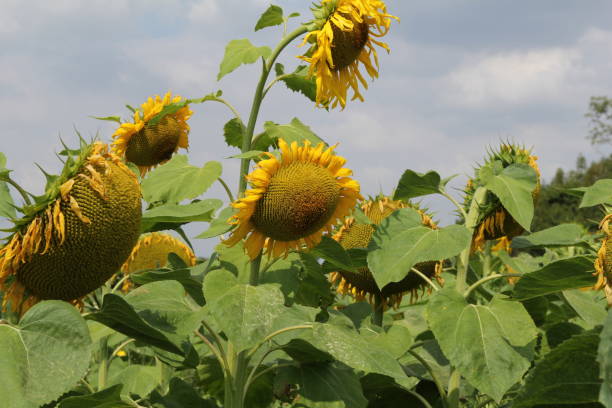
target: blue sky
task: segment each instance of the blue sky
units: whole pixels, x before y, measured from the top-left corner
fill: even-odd
[[[550,179],[558,167],[572,168],[579,152],[593,160],[610,153],[610,147],[591,147],[585,138],[589,123],[584,116],[590,95],[612,95],[612,3],[602,0],[587,1],[545,0],[536,2],[455,0],[387,0],[388,10],[401,19],[384,39],[393,51],[380,55],[380,76],[364,94],[367,101],[350,103],[345,110],[328,112],[315,108],[310,101],[277,85],[264,102],[258,125],[269,119],[283,124],[297,116],[329,143],[341,143],[337,151],[347,158],[365,194],[389,193],[405,168],[421,171],[435,169],[444,176],[459,173],[452,185],[460,189],[475,163],[481,160],[487,147],[507,138],[534,148],[544,177]],[[114,125],[90,119],[90,115],[127,115],[124,104],[140,105],[148,96],[168,91],[195,98],[219,89],[247,117],[258,71],[257,65],[242,68],[217,82],[215,77],[228,40],[249,37],[255,45],[275,45],[281,33],[276,27],[252,33],[257,17],[271,3],[257,0],[208,0],[186,1],[137,0],[73,0],[35,1],[1,0],[0,11],[0,150],[6,154],[15,179],[28,189],[39,194],[45,181],[33,162],[56,172],[60,165],[53,152],[60,150],[58,136],[75,143],[74,127],[87,136],[99,135],[109,141]],[[237,185],[238,161],[224,158],[236,153],[224,144],[221,127],[231,116],[220,104],[203,104],[192,108],[189,158],[197,166],[211,159],[223,162],[225,179],[233,186]],[[440,197],[424,199],[443,223],[452,222],[451,207]],[[288,12],[299,11],[307,19],[309,1],[274,1]],[[285,66],[297,65],[298,41],[280,57]],[[222,190],[215,186],[205,196],[224,198]],[[214,242],[198,242],[197,248],[206,253]],[[192,236],[207,228],[203,223],[189,228]]]

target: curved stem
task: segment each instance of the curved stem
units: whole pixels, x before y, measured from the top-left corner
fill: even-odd
[[[280,80],[281,80],[290,76],[292,74],[283,74],[281,75],[280,75],[275,78],[268,84],[263,92],[263,96],[261,97],[265,98],[265,97],[272,87],[275,84]]]
[[[294,362],[290,363],[284,363],[273,365],[261,371],[255,375],[250,379],[251,383],[255,382],[257,378],[258,378],[264,374],[272,370],[284,367],[296,366],[297,364]],[[246,392],[245,390],[245,394],[246,396]]]
[[[225,181],[220,177],[216,180],[222,185],[226,192],[231,203],[235,201],[232,193],[229,187]]]
[[[229,372],[229,366],[227,360],[220,350],[205,336],[199,332],[199,328],[193,332],[208,346],[208,347],[216,358],[222,367],[227,376]]]
[[[124,273],[124,275],[110,291],[109,293],[114,293],[123,283],[129,276],[127,273]]]
[[[210,99],[210,100],[218,102],[224,105],[229,108],[235,117],[243,124],[243,122],[240,115],[236,109],[226,100],[222,98],[216,97],[214,99]]]
[[[243,400],[245,399],[249,388],[252,383],[256,377],[254,377],[256,372],[258,368],[264,361],[267,356],[273,352],[279,350],[279,348],[274,347],[266,351],[259,360],[254,366],[246,380],[245,385],[243,391]]]
[[[425,407],[426,408],[432,408],[432,406],[423,396],[416,392],[411,390],[407,390],[410,394],[416,397]]]
[[[261,263],[262,255],[263,250],[262,252],[261,249],[258,255],[255,259],[251,261],[250,265],[250,269],[249,284],[255,287],[258,283],[259,277],[259,271]]]
[[[275,61],[278,56],[287,45],[296,38],[307,31],[306,27],[302,25],[292,32],[283,38],[272,52],[270,56],[267,60],[262,60],[262,72],[254,94],[251,110],[245,133],[243,138],[243,142],[241,151],[244,153],[251,150],[251,144],[257,119],[263,96],[264,87],[269,74]],[[239,196],[246,190],[246,183],[247,181],[245,177],[248,172],[250,159],[246,158],[241,160],[240,178],[239,185]]]
[[[15,188],[19,193],[22,197],[26,205],[32,205],[29,195],[21,186],[8,176],[2,180],[6,182]]]
[[[520,277],[523,275],[519,274],[497,274],[488,276],[482,278],[473,284],[466,290],[464,294],[464,298],[468,298],[472,291],[476,289],[478,287],[486,282],[500,278],[509,277]]]
[[[127,345],[128,344],[135,341],[136,340],[132,338],[125,341],[115,348],[115,349],[112,353],[109,358],[109,361],[113,359],[121,349]]]
[[[435,290],[433,291],[438,291],[439,289],[426,275],[417,269],[413,267],[411,270],[413,272],[417,274]]]
[[[468,230],[470,234],[472,238],[480,212],[480,203],[484,201],[487,191],[487,189],[483,187],[478,187],[472,199],[469,211],[465,220],[465,226]],[[462,294],[465,289],[472,243],[471,243],[460,253],[460,262],[457,268],[456,286],[456,290]]]
[[[436,386],[442,401],[444,401],[444,406],[446,406],[446,391],[438,377],[435,374],[430,364],[425,360],[417,353],[413,350],[408,350],[407,352],[417,359],[425,368],[429,373],[432,379]]]
[[[286,327],[278,330],[272,333],[267,336],[256,345],[248,352],[247,357],[248,358],[252,357],[266,342],[270,340],[276,336],[289,331],[303,329],[308,329],[314,326],[311,324],[304,324],[302,325],[298,325]]]

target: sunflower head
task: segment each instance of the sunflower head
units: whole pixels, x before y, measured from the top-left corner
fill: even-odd
[[[169,160],[179,147],[188,148],[188,134],[190,129],[187,121],[193,113],[190,109],[186,100],[182,100],[180,96],[172,96],[169,91],[162,99],[159,95],[150,98],[133,114],[133,122],[123,122],[113,135],[113,150],[116,154],[137,165],[143,175],[152,168]]]
[[[391,20],[398,18],[387,13],[384,1],[380,0],[322,0],[313,10],[315,20],[309,25],[310,29],[303,42],[312,42],[313,46],[300,58],[310,64],[309,75],[316,77],[316,106],[345,107],[349,87],[353,92],[353,99],[364,101],[359,89],[359,83],[367,90],[367,83],[360,70],[361,64],[372,79],[378,77],[378,58],[375,45],[389,51],[389,47],[384,43],[377,40],[388,32]]]
[[[348,168],[344,168],[345,159],[332,153],[335,147],[326,148],[322,142],[314,148],[308,140],[300,147],[295,141],[289,145],[283,140],[279,138],[280,159],[270,153],[263,153],[267,158],[258,162],[256,169],[246,177],[253,188],[247,190],[244,196],[231,205],[240,211],[229,220],[238,226],[225,244],[232,246],[248,235],[245,246],[251,259],[255,258],[265,246],[269,255],[276,257],[287,254],[290,249],[298,249],[303,246],[312,247],[319,243],[324,231],[330,231],[333,224],[351,211],[360,195],[358,182],[348,177],[353,173]]]
[[[109,153],[107,145],[96,142],[90,145],[82,144],[81,149],[75,152],[76,158],[69,155],[61,175],[48,185],[45,194],[37,199],[36,204],[22,208],[24,217],[17,221],[5,245],[0,250],[0,289],[5,292],[3,303],[5,310],[10,303],[11,310],[22,313],[39,300],[46,299],[58,299],[74,302],[101,285],[116,272],[127,258],[139,235],[141,212],[140,188],[136,177],[116,155]]]
[[[485,242],[489,240],[499,240],[505,237],[505,239],[497,243],[507,243],[514,237],[520,235],[524,230],[502,205],[500,200],[489,190],[484,201],[480,206],[480,212],[472,243],[473,250],[481,250],[484,246]],[[537,175],[537,182],[536,187],[532,193],[533,201],[537,200],[540,189],[540,172],[536,161],[538,157],[531,155],[530,150],[511,144],[502,144],[498,151],[491,151],[484,165],[476,170],[476,176],[468,181],[465,191],[464,208],[468,212],[474,193],[481,182],[478,175],[481,168],[497,162],[504,168],[514,164],[527,164],[534,169]]]
[[[356,272],[344,271],[338,271],[330,274],[330,281],[337,283],[337,293],[348,294],[359,300],[369,299],[370,304],[375,296],[384,299],[385,307],[396,307],[400,305],[404,294],[410,293],[412,302],[418,297],[419,289],[424,290],[428,285],[421,277],[414,273],[408,273],[406,277],[399,282],[393,282],[380,289],[377,285],[372,273],[366,266]],[[412,207],[420,213],[423,226],[436,230],[437,226],[426,212],[420,209],[416,205],[399,200],[393,200],[383,196],[363,202],[360,207],[373,224],[360,224],[352,217],[347,217],[342,225],[333,237],[344,249],[359,248],[367,248],[377,225],[385,218],[399,208]],[[433,261],[416,264],[415,268],[430,278],[435,278],[440,284],[444,283],[440,277],[443,261]]]
[[[604,234],[600,248],[597,254],[597,258],[595,261],[595,274],[598,278],[598,280],[594,287],[595,290],[604,289],[606,292],[610,304],[612,305],[612,281],[612,230],[610,227],[610,222],[612,222],[612,213],[608,213],[602,220],[600,224],[601,230]]]

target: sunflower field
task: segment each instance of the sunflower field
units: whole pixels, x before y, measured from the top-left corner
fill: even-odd
[[[162,92],[127,108],[125,117],[108,116],[95,119],[116,122],[115,133],[58,147],[63,169],[59,175],[46,174],[44,195],[29,194],[14,179],[6,157],[0,152],[0,215],[10,224],[0,243],[0,407],[10,408],[221,407],[234,408],[377,408],[612,407],[612,295],[612,180],[603,179],[588,187],[571,190],[581,198],[580,207],[600,207],[599,232],[593,235],[577,224],[562,224],[539,232],[530,229],[541,186],[536,152],[509,141],[486,151],[461,195],[449,191],[447,178],[433,170],[422,174],[406,168],[392,192],[363,192],[335,141],[323,138],[297,118],[285,125],[267,121],[258,127],[259,111],[271,87],[282,85],[323,110],[349,109],[354,100],[363,100],[369,83],[378,76],[378,54],[391,48],[383,39],[397,20],[382,0],[320,0],[306,19],[270,5],[256,21],[255,29],[280,29],[280,41],[273,47],[254,45],[247,39],[229,41],[219,68],[218,80],[245,64],[262,64],[248,117],[242,117],[220,90],[195,99]],[[228,119],[221,133],[241,164],[236,190],[221,177],[222,164],[213,160],[198,168],[183,150],[189,148],[190,120],[201,104],[219,103],[227,107]],[[456,223],[442,227],[418,200],[424,196],[436,196],[453,204]],[[301,54],[288,70],[278,61],[286,46],[302,42]],[[210,253],[195,253],[190,238],[213,240],[216,246]],[[228,197],[210,197],[206,193],[215,182],[222,185]],[[189,238],[185,225],[209,223],[199,235]]]

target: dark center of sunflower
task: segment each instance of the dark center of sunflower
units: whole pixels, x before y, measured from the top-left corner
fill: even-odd
[[[173,117],[168,115],[153,125],[147,124],[137,133],[132,136],[128,143],[126,151],[126,159],[135,164],[141,166],[153,166],[170,159],[172,155],[177,149],[181,132],[181,128],[179,122]]]
[[[321,229],[329,220],[336,208],[340,197],[340,187],[335,179],[327,170],[312,163],[293,162],[288,166],[280,168],[272,177],[267,190],[257,204],[252,219],[255,228],[274,240],[285,241],[293,241],[307,236]]]
[[[607,277],[612,280],[612,235],[609,235],[605,241],[604,240],[604,245],[606,246],[605,250],[604,269],[605,272]]]
[[[333,32],[333,39],[331,45],[331,53],[334,66],[330,69],[334,71],[339,71],[346,68],[356,60],[366,44],[368,39],[369,30],[367,22],[359,22],[353,21],[353,29],[350,31],[344,31],[332,23],[331,24]],[[350,17],[343,15],[344,18],[350,19]]]

